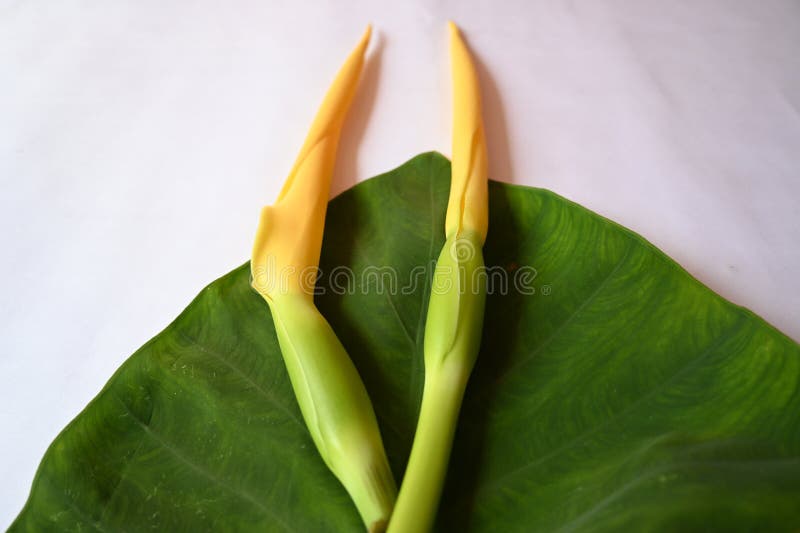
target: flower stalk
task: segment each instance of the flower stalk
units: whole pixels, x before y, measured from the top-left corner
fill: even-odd
[[[396,498],[396,485],[389,466],[373,408],[359,374],[338,338],[313,302],[313,287],[318,267],[331,178],[341,129],[360,76],[371,31],[368,27],[362,39],[343,65],[326,96],[297,159],[275,204],[262,209],[251,261],[252,286],[269,304],[280,347],[298,404],[313,441],[323,460],[350,494],[369,532],[384,531]]]
[[[429,531],[434,523],[449,460],[459,412],[467,382],[476,360],[480,344],[486,293],[486,276],[482,251],[488,227],[488,167],[486,146],[481,111],[478,78],[469,53],[456,26],[450,22],[450,47],[454,93],[453,114],[453,143],[451,187],[445,223],[446,241],[439,256],[434,274],[425,328],[424,347],[425,378],[420,414],[409,460],[395,508],[388,529],[388,533],[416,533]]]

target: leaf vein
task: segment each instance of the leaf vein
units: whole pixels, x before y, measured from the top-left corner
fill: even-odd
[[[664,381],[651,389],[645,394],[635,399],[625,408],[609,417],[599,424],[584,430],[575,437],[549,453],[532,461],[518,467],[485,484],[479,492],[488,492],[496,489],[509,479],[517,476],[521,473],[546,463],[556,457],[575,444],[609,426],[614,422],[634,411],[650,399],[655,397],[664,391],[666,387],[678,380],[692,368],[702,362],[727,340],[731,333],[737,330],[746,317],[742,316],[714,340],[701,353],[690,360]]]
[[[148,424],[141,420],[127,404],[120,397],[115,395],[115,397],[118,401],[125,409],[131,417],[154,442],[199,475],[207,479],[232,494],[250,503],[262,511],[276,521],[285,531],[293,531],[283,519],[272,510],[264,506],[254,497],[247,492],[239,488],[234,487],[222,481],[217,474],[210,471],[188,458],[185,453],[168,442],[159,434],[154,431]]]
[[[221,362],[241,377],[274,406],[284,413],[293,422],[305,430],[305,426],[292,411],[275,397],[276,396],[262,387],[247,374],[237,366],[232,363],[225,357],[221,354],[211,349],[204,346],[196,339],[188,335],[178,328],[177,332],[180,336],[204,353],[213,357]]]

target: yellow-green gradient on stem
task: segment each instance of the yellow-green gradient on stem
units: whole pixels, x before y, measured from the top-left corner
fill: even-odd
[[[478,80],[472,60],[456,26],[450,22],[450,43],[453,78],[453,146],[451,184],[445,225],[446,241],[438,257],[432,283],[424,336],[424,357],[425,377],[420,412],[411,452],[399,495],[388,529],[389,533],[416,533],[429,531],[434,523],[448,464],[460,408],[468,379],[476,360],[480,345],[486,294],[486,277],[482,249],[488,227],[488,200],[487,157],[481,113]]]
[[[348,491],[369,531],[382,531],[391,513],[396,495],[396,487],[388,462],[372,405],[357,370],[329,324],[314,305],[312,290],[318,266],[331,179],[342,125],[359,80],[370,35],[370,27],[341,69],[326,96],[293,168],[275,204],[262,210],[251,262],[252,285],[263,297],[269,305],[281,351],[295,395],[308,430],[322,459]]]

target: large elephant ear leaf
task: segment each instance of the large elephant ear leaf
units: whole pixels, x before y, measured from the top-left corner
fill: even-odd
[[[800,347],[760,318],[711,292],[641,237],[549,191],[491,183],[489,231],[485,249],[489,290],[481,351],[463,406],[437,526],[442,531],[794,530],[800,521]],[[304,427],[283,364],[266,304],[249,286],[249,267],[245,264],[208,286],[171,325],[131,356],[98,395],[52,443],[37,472],[27,504],[11,527],[11,531],[358,531],[363,526],[347,494],[322,463]],[[328,211],[317,302],[355,362],[372,399],[395,476],[400,480],[410,448],[422,389],[422,334],[432,266],[442,245],[449,180],[449,161],[427,152],[388,173],[362,183],[333,200]]]

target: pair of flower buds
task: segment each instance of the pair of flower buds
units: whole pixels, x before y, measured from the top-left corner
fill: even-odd
[[[425,380],[420,414],[409,461],[399,494],[385,453],[374,410],[360,376],[334,331],[314,305],[313,292],[303,285],[303,272],[318,268],[329,189],[341,129],[360,76],[371,31],[369,27],[337,75],[326,96],[297,159],[275,204],[262,210],[251,261],[252,285],[269,305],[284,361],[305,422],[322,459],[349,493],[369,531],[417,532],[430,530],[435,519],[462,398],[479,349],[486,289],[463,281],[483,278],[473,274],[483,266],[482,248],[488,225],[487,158],[477,75],[472,60],[455,24],[449,23],[454,98],[451,186],[445,226],[446,241],[437,261],[433,282],[440,288],[430,294],[424,341]],[[460,247],[468,247],[469,253],[461,253]]]

